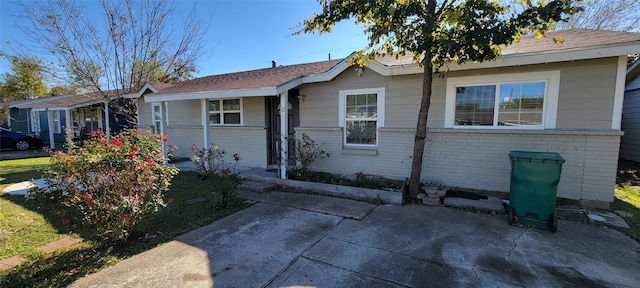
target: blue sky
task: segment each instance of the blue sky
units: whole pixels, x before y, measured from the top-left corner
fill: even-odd
[[[179,17],[186,15],[195,5],[197,16],[211,21],[207,36],[210,55],[199,64],[200,72],[195,76],[202,76],[270,67],[273,59],[280,65],[286,65],[326,60],[330,52],[332,59],[347,57],[353,51],[363,48],[367,42],[361,28],[350,22],[339,23],[331,34],[290,36],[290,29],[321,8],[316,0],[241,0],[231,1],[209,0],[194,1],[186,0],[175,0],[176,9]],[[15,23],[12,15],[17,13],[18,6],[8,0],[0,0],[0,50],[12,54],[19,52],[34,53],[28,50],[15,51],[18,47],[17,43],[26,43]],[[0,74],[10,71],[9,63],[3,59],[0,63]],[[96,5],[97,1],[82,1],[84,5]],[[47,56],[34,54],[39,57]]]

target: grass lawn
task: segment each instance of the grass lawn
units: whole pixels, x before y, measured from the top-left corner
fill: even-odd
[[[619,210],[630,213],[633,217],[625,218],[625,220],[630,227],[626,232],[630,236],[637,241],[640,242],[640,162],[635,162],[621,159],[618,165],[617,184],[614,191],[615,199],[611,206],[611,210]]]
[[[0,287],[63,287],[84,276],[116,263],[124,259],[167,242],[182,234],[213,222],[247,207],[244,203],[237,201],[225,209],[218,209],[215,204],[216,192],[224,185],[236,185],[239,180],[229,177],[215,182],[202,180],[195,172],[180,172],[172,181],[170,190],[164,197],[175,199],[166,208],[139,223],[136,230],[128,242],[116,247],[106,247],[100,243],[85,241],[47,255],[37,252],[36,247],[69,234],[61,219],[46,212],[46,209],[38,209],[38,203],[34,200],[27,200],[21,196],[0,196],[0,260],[15,255],[29,256],[30,261],[12,269],[0,272]],[[45,167],[48,163],[48,158],[0,161],[0,187],[40,176],[36,170]],[[30,237],[34,239],[25,242]]]

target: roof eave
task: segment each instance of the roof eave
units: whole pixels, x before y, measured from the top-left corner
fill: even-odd
[[[150,103],[167,101],[186,100],[193,100],[217,98],[230,98],[247,97],[270,96],[278,95],[276,87],[262,87],[264,88],[246,89],[227,90],[217,91],[209,91],[197,92],[174,94],[152,95],[145,95],[144,99],[145,103]]]

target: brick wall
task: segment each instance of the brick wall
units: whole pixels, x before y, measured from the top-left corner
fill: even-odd
[[[618,149],[621,133],[613,131],[509,130],[430,129],[424,156],[422,181],[438,181],[446,186],[504,192],[509,192],[510,168],[509,152],[513,150],[544,152],[557,152],[565,159],[557,196],[570,199],[609,202],[613,201],[613,189],[615,182]],[[297,128],[297,133],[306,133],[332,155],[316,170],[351,175],[358,172],[380,175],[394,179],[402,179],[409,175],[413,150],[414,133],[412,129],[401,129],[381,128],[379,132],[379,146],[375,149],[342,149],[342,130],[338,128]]]

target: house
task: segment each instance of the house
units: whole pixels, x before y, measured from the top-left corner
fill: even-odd
[[[624,99],[622,127],[624,134],[621,139],[620,152],[620,158],[640,162],[640,61],[637,61],[627,69],[626,85]]]
[[[640,51],[640,34],[576,29],[549,32],[540,40],[525,35],[518,43],[502,49],[503,55],[494,61],[442,67],[449,72],[434,78],[433,94],[428,119],[428,134],[421,180],[439,182],[447,186],[501,192],[509,192],[510,172],[509,151],[516,150],[558,152],[566,159],[558,189],[560,197],[574,200],[585,206],[606,207],[612,202],[621,132],[621,122],[626,72],[627,55]],[[242,157],[241,165],[267,168],[285,158],[288,146],[284,140],[306,133],[331,155],[317,170],[340,174],[367,173],[400,180],[409,175],[415,130],[422,90],[422,70],[408,58],[382,57],[361,68],[350,66],[347,59],[268,68],[199,78],[177,83],[165,88],[144,90],[130,97],[138,99],[139,125],[155,127],[181,148],[173,153],[177,156],[191,157],[191,143],[208,146],[212,143]],[[555,44],[552,38],[564,38],[564,43]],[[287,178],[283,168],[279,177]]]
[[[30,117],[31,117],[30,108],[23,108],[27,105],[49,101],[53,99],[59,99],[69,97],[74,95],[69,94],[67,95],[63,95],[40,98],[22,100],[4,103],[0,103],[0,109],[4,109],[6,108],[9,112],[7,116],[6,127],[7,128],[13,131],[28,132],[28,133],[32,132],[31,123]]]
[[[29,132],[39,134],[49,143],[52,149],[56,143],[60,144],[64,143],[66,135],[65,131],[65,127],[71,127],[74,131],[76,137],[81,138],[87,137],[93,130],[101,130],[107,132],[116,133],[127,127],[133,126],[128,124],[126,117],[120,110],[122,106],[117,96],[113,96],[106,100],[100,91],[76,95],[71,95],[63,97],[58,96],[54,97],[44,98],[40,101],[22,103],[12,105],[17,108],[24,109],[24,113],[28,113]],[[13,124],[20,121],[12,121]]]

